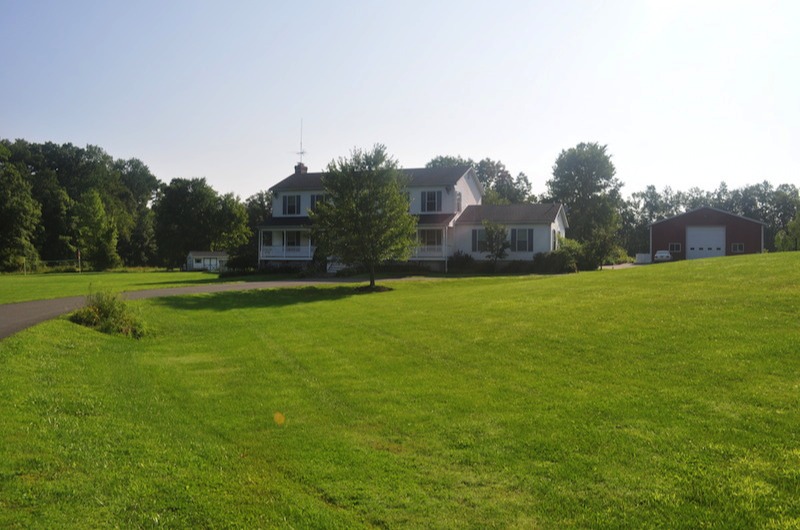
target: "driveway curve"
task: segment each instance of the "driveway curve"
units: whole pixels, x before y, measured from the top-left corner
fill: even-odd
[[[0,340],[17,332],[37,324],[75,310],[83,306],[85,302],[86,296],[78,296],[55,299],[22,302],[0,305]],[[228,291],[243,291],[257,289],[270,289],[345,283],[356,283],[360,280],[342,279],[332,279],[330,280],[296,281],[281,281],[226,283],[202,285],[123,292],[122,297],[128,300],[133,300],[192,294],[223,292]]]

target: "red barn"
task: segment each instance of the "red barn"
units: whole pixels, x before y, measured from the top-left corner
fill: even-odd
[[[741,254],[761,253],[764,248],[764,222],[740,216],[710,207],[702,207],[677,216],[659,221],[650,225],[650,255],[652,260],[658,250],[669,250],[673,260],[690,259]]]

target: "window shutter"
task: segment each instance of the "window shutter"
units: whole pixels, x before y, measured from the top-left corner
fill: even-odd
[[[440,210],[441,212],[442,204],[442,192],[437,190],[436,195],[436,207],[435,211],[439,212]]]
[[[517,229],[511,229],[511,237],[510,235],[511,243],[511,249],[512,251],[516,251],[518,250],[517,239]]]
[[[288,196],[286,195],[284,195],[282,199],[283,205],[283,214],[286,215],[287,215],[288,202]]]
[[[477,252],[478,250],[478,233],[476,229],[472,229],[472,252]]]
[[[533,251],[533,229],[528,229],[528,251],[531,252]]]
[[[420,211],[424,213],[425,212],[427,211],[426,206],[426,192],[422,191],[420,197],[421,197],[420,202]]]

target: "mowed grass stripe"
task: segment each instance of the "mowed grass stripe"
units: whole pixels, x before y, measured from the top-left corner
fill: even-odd
[[[800,523],[799,376],[800,254],[778,254],[707,260],[559,277],[488,278],[395,282],[392,291],[365,295],[345,286],[198,295],[140,302],[154,335],[140,342],[104,336],[61,320],[38,326],[0,343],[0,526],[256,527],[622,527],[791,527]],[[276,411],[286,415],[282,427],[272,420]]]

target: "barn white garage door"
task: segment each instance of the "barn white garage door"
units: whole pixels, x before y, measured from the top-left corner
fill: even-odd
[[[694,259],[721,256],[725,255],[725,226],[688,226],[686,229],[686,255],[687,259]]]

